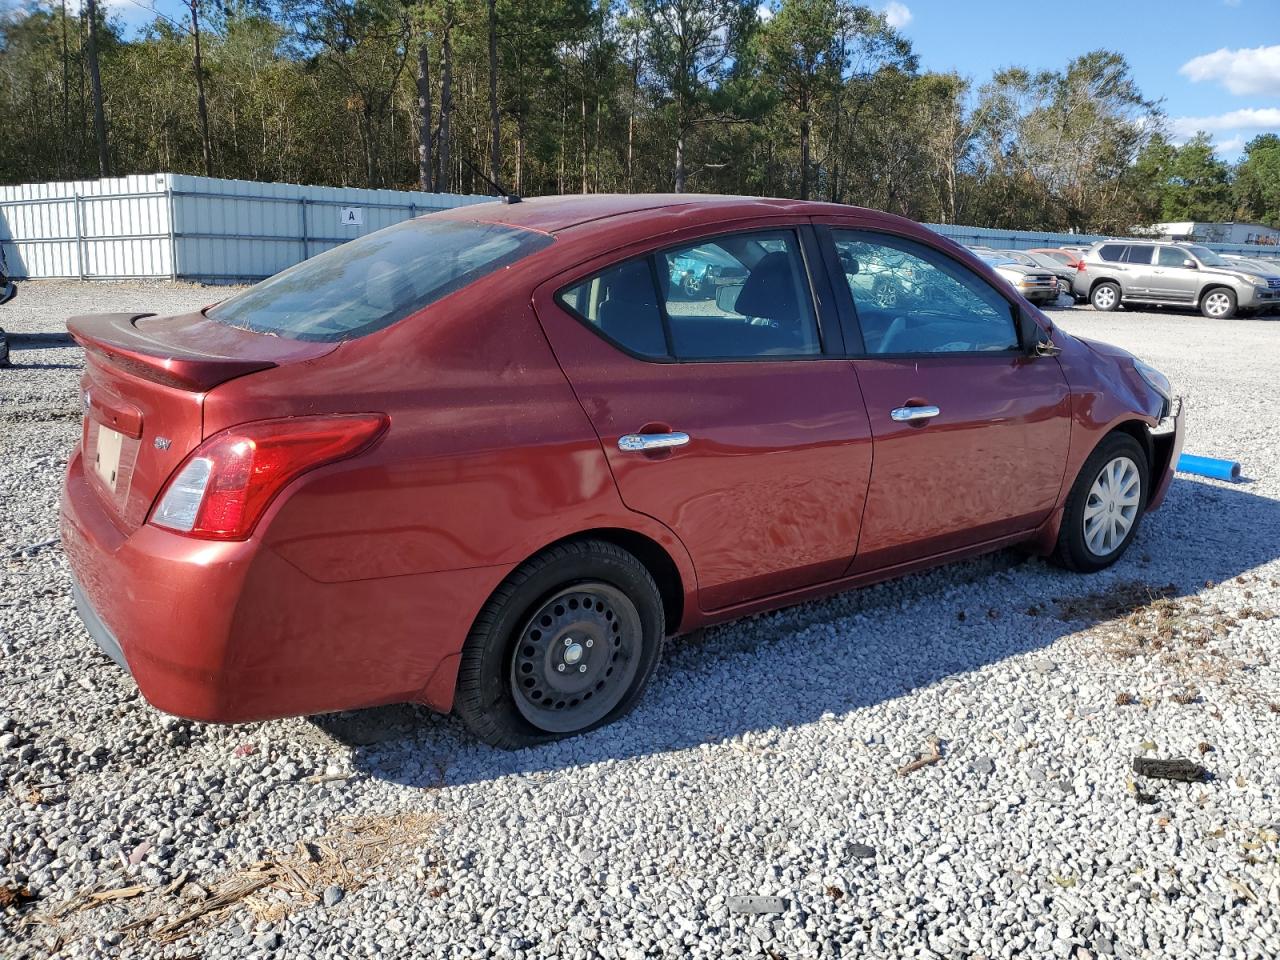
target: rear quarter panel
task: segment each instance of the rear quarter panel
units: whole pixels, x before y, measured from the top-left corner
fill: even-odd
[[[475,617],[495,587],[515,566],[552,542],[592,528],[620,528],[640,533],[661,544],[675,562],[687,590],[695,586],[690,558],[669,529],[623,506],[598,439],[551,352],[532,311],[530,278],[513,269],[476,284],[385,330],[344,344],[326,357],[233,380],[211,391],[206,402],[206,435],[255,418],[376,411],[389,415],[390,427],[371,450],[304,475],[283,492],[265,515],[256,535],[264,548],[239,604],[238,623],[264,625],[293,650],[310,645],[338,657],[351,637],[366,638],[368,655],[401,664],[406,685],[440,710],[450,708],[457,656]]]

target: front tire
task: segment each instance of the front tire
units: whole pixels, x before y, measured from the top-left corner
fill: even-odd
[[[1076,479],[1066,501],[1058,541],[1053,559],[1062,566],[1078,572],[1096,572],[1112,565],[1123,555],[1136,535],[1147,503],[1149,487],[1149,470],[1146,453],[1138,441],[1126,433],[1116,432],[1106,436],[1086,461]]]
[[[1229,319],[1235,315],[1237,308],[1237,298],[1233,290],[1223,287],[1209,289],[1202,297],[1200,306],[1202,315],[1210,319]]]
[[[454,710],[476,737],[494,746],[516,748],[536,745],[590,730],[618,719],[636,705],[660,657],[665,630],[662,597],[651,575],[636,557],[612,543],[586,539],[552,547],[520,566],[495,592],[477,618],[462,652]]]
[[[1110,312],[1115,310],[1119,307],[1122,295],[1120,287],[1113,282],[1105,281],[1093,288],[1090,295],[1090,301],[1094,309],[1105,312]]]

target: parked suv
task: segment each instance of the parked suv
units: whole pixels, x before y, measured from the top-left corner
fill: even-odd
[[[1238,313],[1248,314],[1280,310],[1280,270],[1268,272],[1251,266],[1227,260],[1203,246],[1182,243],[1103,241],[1093,244],[1079,264],[1073,285],[1073,294],[1092,303],[1095,309],[1111,312],[1123,303],[1197,307],[1205,317],[1224,320]]]

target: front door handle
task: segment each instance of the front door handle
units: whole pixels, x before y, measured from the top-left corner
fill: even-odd
[[[642,452],[668,449],[687,445],[690,441],[690,437],[687,433],[679,432],[668,432],[670,433],[632,434],[621,436],[617,444],[620,450],[626,452]]]
[[[906,422],[936,418],[941,412],[939,407],[931,405],[923,405],[921,406],[908,406],[896,408],[891,411],[891,419],[896,422]]]

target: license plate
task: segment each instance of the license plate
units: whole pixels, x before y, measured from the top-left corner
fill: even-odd
[[[99,425],[96,445],[95,468],[99,475],[113,491],[115,490],[119,468],[123,435],[115,430]]]

